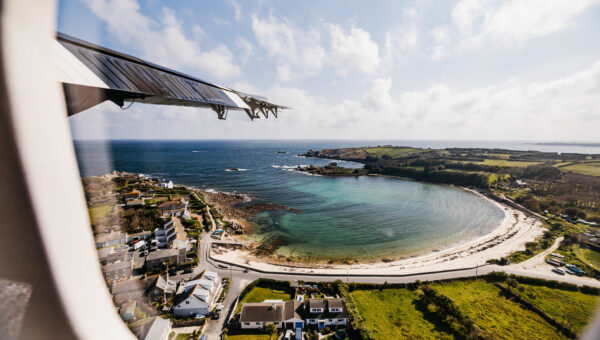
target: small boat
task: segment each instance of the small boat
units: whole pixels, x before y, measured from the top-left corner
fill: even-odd
[[[285,151],[279,151],[276,153],[281,154],[287,154],[287,152]]]
[[[229,168],[226,170],[231,171],[239,171],[239,168]]]

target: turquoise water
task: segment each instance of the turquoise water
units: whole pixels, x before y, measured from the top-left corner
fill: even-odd
[[[301,174],[291,174],[288,185],[297,191],[296,207],[302,207],[303,214],[264,212],[251,219],[258,225],[258,235],[262,237],[283,235],[288,243],[277,251],[278,255],[320,258],[368,258],[404,256],[434,250],[440,250],[455,244],[486,235],[499,225],[504,216],[503,211],[495,205],[477,195],[452,187],[391,178],[377,177],[341,178],[313,177],[308,181],[296,176],[306,176]]]
[[[287,243],[277,251],[278,255],[320,258],[364,258],[404,256],[443,248],[488,234],[499,225],[504,215],[500,208],[479,196],[453,187],[391,178],[366,176],[355,178],[337,178],[314,176],[289,170],[289,167],[303,164],[326,165],[329,160],[301,158],[296,155],[315,149],[365,145],[359,142],[213,141],[113,141],[109,142],[75,142],[76,150],[82,176],[105,174],[113,169],[150,175],[201,188],[249,194],[254,202],[278,203],[301,210],[301,215],[281,211],[263,212],[250,219],[258,225],[253,237],[260,239],[272,236],[283,236]],[[231,166],[247,170],[238,172],[224,171]],[[342,166],[359,167],[357,163],[341,162]],[[278,154],[282,149],[288,154]]]

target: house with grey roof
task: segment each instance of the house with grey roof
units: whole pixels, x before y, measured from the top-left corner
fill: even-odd
[[[102,266],[102,270],[104,277],[106,281],[118,281],[122,280],[127,279],[132,276],[133,264],[133,259],[128,260],[110,263]]]
[[[159,268],[164,264],[168,263],[173,264],[177,264],[185,262],[185,249],[165,249],[163,250],[158,250],[150,253],[146,258],[146,263],[145,263],[147,270],[153,270]]]
[[[172,322],[168,319],[164,319],[160,317],[156,317],[148,329],[140,334],[140,339],[147,340],[168,340],[172,327]]]

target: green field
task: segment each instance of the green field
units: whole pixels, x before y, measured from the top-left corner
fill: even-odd
[[[358,310],[365,320],[365,326],[371,330],[377,339],[408,339],[425,338],[448,339],[453,339],[452,331],[447,328],[445,324],[436,319],[435,315],[428,313],[425,308],[418,308],[419,302],[416,292],[408,289],[385,289],[381,291],[377,290],[356,290],[351,293],[356,303]],[[423,313],[427,313],[427,318]]]
[[[278,290],[274,290],[267,288],[258,287],[254,287],[238,304],[236,309],[236,313],[240,312],[243,304],[246,303],[262,302],[265,300],[280,300],[287,301],[291,299],[291,295],[283,291]]]
[[[471,280],[467,281],[455,281],[433,284],[432,286],[441,294],[445,295],[454,300],[463,313],[472,319],[478,327],[498,338],[507,339],[560,339],[565,337],[538,315],[531,311],[524,308],[518,303],[511,300],[504,295],[499,288],[483,280]]]
[[[568,171],[581,174],[593,176],[600,176],[600,162],[587,162],[583,163],[578,163],[570,165],[563,165],[559,168],[563,171]]]
[[[600,253],[589,249],[580,249],[580,253],[585,260],[589,261],[588,264],[593,267],[597,269],[600,269]]]
[[[231,329],[227,338],[229,340],[270,340],[271,338],[268,334],[261,333],[260,331],[254,330],[240,330],[242,329],[237,330]],[[273,336],[272,338],[276,340],[276,336]]]
[[[533,165],[537,165],[542,162],[530,161],[514,161],[498,159],[485,159],[482,161],[467,161],[469,160],[463,161],[462,160],[459,162],[466,163],[470,163],[490,166],[511,167],[525,167]]]
[[[389,156],[392,158],[405,158],[409,156],[415,152],[422,152],[422,149],[408,148],[384,147],[375,147],[366,149],[366,152],[371,156],[380,158],[385,155]]]
[[[513,291],[557,321],[567,326],[575,333],[579,333],[592,318],[598,301],[598,296],[586,294],[579,292],[574,292],[538,286],[520,284],[523,290],[515,289]]]
[[[95,225],[97,221],[103,218],[112,210],[112,206],[108,204],[101,204],[103,205],[98,205],[88,208],[91,224]]]

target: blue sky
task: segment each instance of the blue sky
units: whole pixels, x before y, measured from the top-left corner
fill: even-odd
[[[105,103],[70,118],[74,139],[130,138],[200,139],[273,138],[319,139],[328,138],[363,139],[556,140],[597,141],[600,124],[600,0],[566,1],[562,0],[352,1],[247,1],[69,0],[59,2],[59,31],[242,91],[263,95],[272,101],[295,108],[281,114],[279,119],[249,121],[244,112],[232,112],[227,121],[219,121],[210,110],[135,104],[124,112],[112,103]]]

